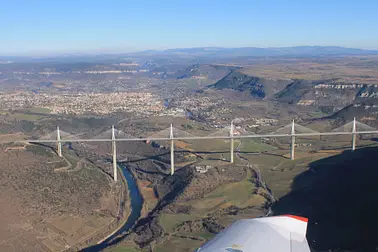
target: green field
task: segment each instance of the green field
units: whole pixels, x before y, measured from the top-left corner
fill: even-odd
[[[205,195],[201,198],[185,202],[178,203],[184,205],[189,205],[193,207],[191,214],[193,216],[197,216],[198,219],[206,217],[209,214],[219,209],[226,208],[232,205],[242,208],[249,206],[257,206],[261,205],[266,201],[263,197],[254,193],[255,189],[256,189],[255,184],[251,180],[253,175],[249,172],[245,180],[239,182],[229,183],[223,185],[217,188],[211,192]]]
[[[233,183],[220,187],[214,191],[204,196],[202,199],[191,202],[191,204],[196,210],[195,212],[199,215],[205,216],[209,213],[221,208],[226,208],[232,205],[242,208],[249,206],[258,205],[263,204],[265,199],[261,196],[252,193],[255,188],[254,184],[248,181],[242,181],[244,182]]]
[[[167,243],[159,244],[159,245],[155,247],[155,252],[193,252],[195,248],[199,248],[203,243],[203,241],[199,241],[195,240],[182,238],[177,237],[173,237],[166,242]]]
[[[255,187],[251,182],[247,181],[241,181],[243,182],[233,183],[227,184],[217,189],[209,194],[205,196],[205,198],[210,199],[219,198],[223,199],[224,202],[228,202],[230,204],[238,206],[244,205],[249,199],[252,194],[253,190]]]
[[[39,115],[29,114],[14,112],[16,113],[8,113],[8,117],[12,119],[21,120],[33,121],[37,121],[43,118],[43,116]]]
[[[30,151],[37,155],[40,155],[50,157],[54,157],[54,153],[49,149],[38,145],[28,145],[26,148],[27,151]]]
[[[23,109],[19,110],[9,111],[6,110],[0,111],[0,115],[6,116],[7,119],[14,120],[22,120],[33,121],[37,121],[45,117],[50,115],[50,109],[46,108],[29,108],[27,109]]]
[[[270,151],[275,150],[275,147],[272,146],[267,144],[258,142],[253,140],[242,140],[242,146],[240,150],[242,152],[259,152]],[[236,147],[239,143],[239,141],[235,142]]]
[[[193,215],[183,214],[168,214],[164,213],[162,214],[161,214],[159,222],[164,228],[165,232],[174,232],[175,228],[180,224],[186,221],[193,220],[197,219],[197,217]]]
[[[38,107],[33,108],[27,109],[28,112],[35,113],[48,114],[52,111],[50,109],[46,108]]]
[[[229,151],[230,147],[230,141],[226,140],[215,139],[213,140],[200,140],[192,141],[191,150],[192,148],[194,152],[201,152],[220,151]]]
[[[106,251],[113,252],[141,252],[142,250],[130,247],[118,246],[120,247],[112,248]]]

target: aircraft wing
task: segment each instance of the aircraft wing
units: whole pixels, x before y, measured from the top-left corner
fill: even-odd
[[[306,238],[307,222],[307,218],[289,215],[282,216],[278,216],[250,219],[245,219],[237,221],[217,235],[196,251],[198,252],[310,252],[309,246]]]

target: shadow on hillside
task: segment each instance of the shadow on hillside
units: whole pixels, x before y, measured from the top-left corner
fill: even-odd
[[[273,209],[275,215],[284,214],[294,214],[309,217],[307,236],[310,246],[317,251],[345,251],[374,251],[378,244],[378,164],[378,147],[358,149],[354,152],[346,151],[339,155],[316,161],[310,164],[310,169],[295,178],[292,185],[292,191],[274,204]]]

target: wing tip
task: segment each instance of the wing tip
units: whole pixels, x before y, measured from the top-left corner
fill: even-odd
[[[292,218],[297,220],[301,220],[300,221],[308,223],[308,218],[294,215],[286,214],[284,215],[282,216],[284,216]]]

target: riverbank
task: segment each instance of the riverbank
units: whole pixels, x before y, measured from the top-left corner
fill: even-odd
[[[127,186],[127,182],[123,174],[121,169],[119,167],[119,173],[121,174],[119,183],[114,184],[112,190],[115,190],[114,194],[119,194],[118,207],[118,212],[117,217],[101,230],[94,234],[90,237],[77,244],[69,250],[64,251],[86,251],[89,245],[97,246],[94,244],[100,244],[107,240],[119,230],[126,223],[131,211],[130,210],[130,204],[124,204],[129,201],[128,190]],[[111,184],[115,182],[110,181]]]
[[[122,176],[127,187],[128,196],[130,200],[128,201],[125,200],[121,205],[125,206],[126,202],[129,202],[130,213],[127,218],[122,224],[123,225],[118,225],[118,228],[105,238],[103,239],[95,245],[85,248],[80,251],[87,252],[94,252],[101,251],[106,248],[112,246],[116,244],[126,236],[129,231],[135,224],[140,217],[143,206],[143,199],[139,191],[138,185],[136,180],[129,169],[125,166],[120,165],[119,168],[121,171]]]
[[[118,167],[118,171],[121,175],[121,179],[122,191],[121,189],[122,195],[119,205],[119,209],[118,218],[122,218],[122,222],[121,223],[117,225],[117,227],[114,231],[98,242],[96,243],[99,244],[104,243],[105,241],[109,239],[113,236],[118,232],[120,228],[125,225],[128,219],[131,212],[131,204],[129,200],[129,194],[128,185],[125,177],[122,171],[122,167]],[[129,214],[125,215],[126,211]],[[125,203],[127,202],[128,204]]]

